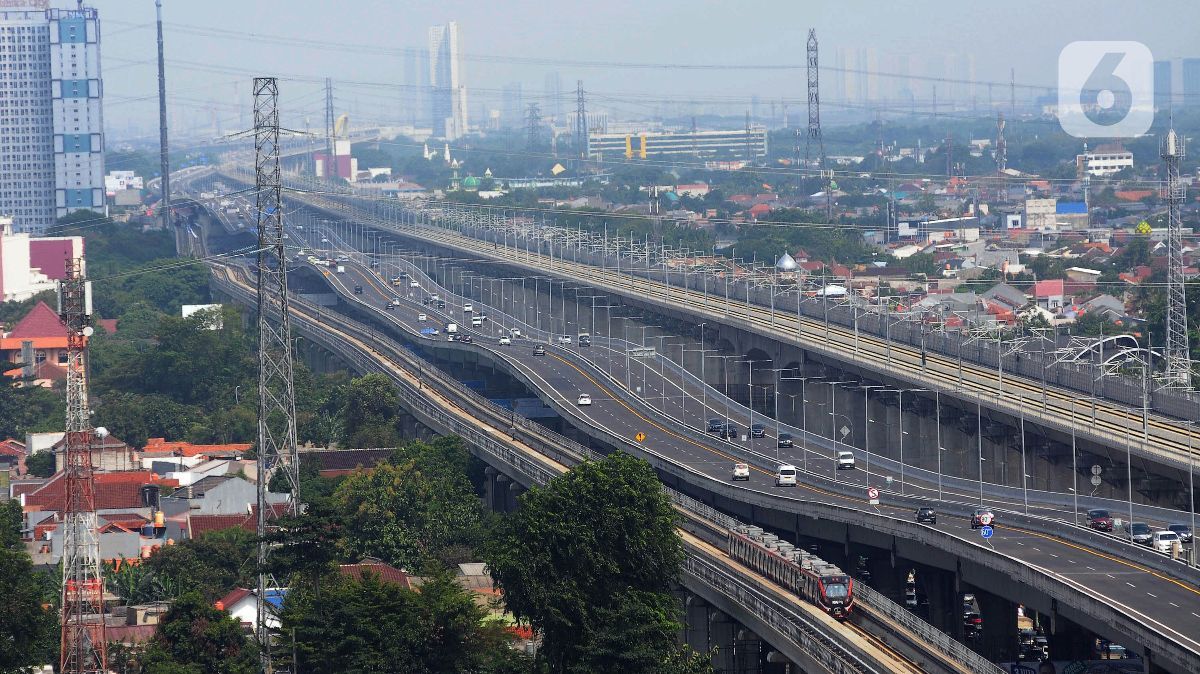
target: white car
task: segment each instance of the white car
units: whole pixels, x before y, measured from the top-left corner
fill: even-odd
[[[499,345],[511,345],[511,338],[507,336],[503,336],[499,338]]]
[[[837,470],[855,470],[855,458],[853,453],[849,451],[837,451]]]
[[[797,471],[795,466],[788,464],[783,464],[778,467],[775,482],[775,486],[789,486],[796,487]]]
[[[1151,540],[1151,547],[1157,551],[1164,554],[1170,554],[1176,544],[1180,542],[1177,532],[1167,530],[1157,530],[1152,533]]]
[[[464,313],[472,313],[473,311],[473,305],[470,303],[464,303],[463,308],[464,309],[462,309]]]
[[[577,401],[577,405],[582,406],[588,406],[592,405],[592,399],[590,394],[583,393],[579,395]]]
[[[750,480],[750,470],[748,464],[744,463],[735,463],[732,472],[732,480],[736,481],[739,480]]]
[[[558,337],[558,343],[564,345],[569,345],[573,342],[571,336],[567,335],[562,335]]]
[[[419,288],[420,286],[419,282],[415,280],[410,280],[409,285],[410,288]]]
[[[512,328],[509,332],[511,337],[516,338],[521,338],[521,333],[520,329],[516,328]]]
[[[427,314],[423,313],[419,313],[417,317],[418,321],[426,321],[429,319],[428,318]]]

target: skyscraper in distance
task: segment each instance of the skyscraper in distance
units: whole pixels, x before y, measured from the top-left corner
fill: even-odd
[[[58,218],[80,209],[104,210],[104,149],[100,55],[100,25],[95,8],[51,9],[47,0],[28,0],[23,3],[6,3],[0,10],[0,90],[0,215],[12,215],[15,231],[41,233]]]
[[[454,20],[444,25],[434,26],[429,29],[429,75],[431,123],[434,136],[455,140],[467,132],[468,121],[466,87],[462,77],[458,27]]]
[[[1153,73],[1154,101],[1156,109],[1165,110],[1172,106],[1172,63],[1169,59],[1153,62]]]
[[[1182,105],[1187,106],[1200,106],[1200,58],[1187,58],[1182,60]]]

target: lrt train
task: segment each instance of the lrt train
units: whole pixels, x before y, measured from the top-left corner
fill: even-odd
[[[728,554],[734,559],[787,588],[839,621],[850,617],[855,601],[853,579],[836,566],[794,546],[789,542],[779,540],[776,535],[764,532],[760,527],[742,526],[728,534]]]

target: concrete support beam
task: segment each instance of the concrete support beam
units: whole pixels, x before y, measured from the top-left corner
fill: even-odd
[[[990,593],[981,591],[976,593],[980,608],[980,613],[983,619],[982,654],[993,662],[1015,661],[1018,651],[1017,603]]]

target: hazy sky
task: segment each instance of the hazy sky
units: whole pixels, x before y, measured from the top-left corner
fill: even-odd
[[[803,97],[805,75],[800,69],[698,70],[582,66],[581,61],[633,64],[721,64],[742,66],[803,65],[808,28],[817,29],[823,65],[834,65],[840,48],[853,69],[859,50],[872,49],[877,70],[965,78],[973,56],[975,80],[1007,83],[1011,66],[1019,84],[1054,85],[1058,52],[1073,40],[1138,40],[1148,45],[1157,59],[1200,55],[1200,10],[1194,0],[1146,3],[1127,0],[1012,0],[983,3],[957,0],[729,2],[694,0],[615,0],[576,2],[477,0],[332,2],[328,0],[164,0],[168,89],[174,100],[174,127],[210,125],[214,109],[225,132],[240,123],[238,108],[250,104],[249,79],[255,74],[281,76],[281,104],[294,120],[305,117],[319,127],[322,113],[319,79],[333,77],[340,110],[375,118],[398,106],[403,92],[386,87],[404,82],[404,62],[397,48],[425,47],[427,26],[453,19],[459,23],[465,71],[473,117],[480,102],[512,81],[521,81],[529,99],[543,91],[545,73],[557,69],[568,91],[582,78],[593,109],[606,108],[619,115],[649,114],[660,100],[746,108],[751,95],[761,97],[763,116],[771,99]],[[120,137],[136,125],[153,132],[155,93],[154,0],[93,0],[103,23],[107,124]],[[822,97],[831,101],[844,86],[835,73],[822,72]],[[355,54],[303,42],[331,42],[363,49]],[[932,83],[921,82],[915,96],[927,99]],[[956,94],[953,84],[939,89],[939,101]],[[289,38],[291,45],[244,34]],[[893,84],[885,77],[879,94],[887,95]],[[974,95],[986,96],[984,85],[975,86]],[[557,66],[544,64],[546,59],[567,62]]]

